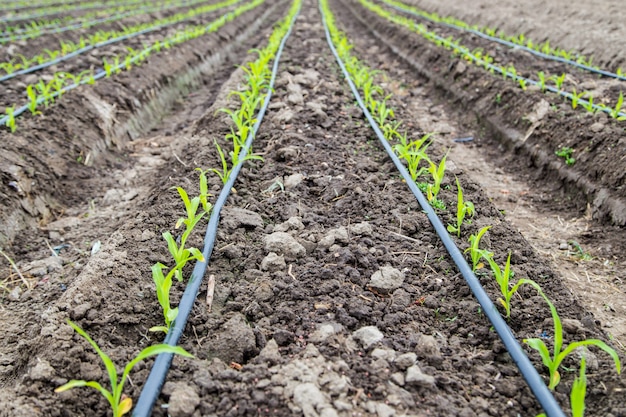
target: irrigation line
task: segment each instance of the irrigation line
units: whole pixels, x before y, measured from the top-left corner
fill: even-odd
[[[191,0],[176,3],[172,2],[164,2],[157,6],[134,9],[115,15],[74,24],[45,31],[38,31],[28,28],[19,32],[16,31],[15,34],[22,33],[27,33],[17,36],[11,36],[6,32],[1,33],[0,43],[20,40],[31,39],[45,35],[62,33],[73,30],[84,28],[84,29],[101,24],[145,13],[151,13],[157,11],[166,11],[172,9],[187,7],[192,6],[208,0]],[[40,28],[52,28],[58,24],[54,23],[55,24],[45,25]]]
[[[215,3],[216,8],[213,9],[200,14],[188,17],[172,22],[144,29],[140,31],[114,38],[81,48],[71,53],[44,63],[40,64],[0,77],[0,83],[18,76],[34,72],[51,66],[65,61],[91,50],[110,45],[111,44],[126,40],[148,33],[160,30],[165,28],[205,14],[214,12],[224,7],[227,7],[236,4],[243,0],[237,0],[233,2],[231,0],[227,0],[220,3]]]
[[[275,56],[268,91],[262,106],[257,114],[256,121],[250,134],[241,150],[240,162],[233,168],[212,209],[204,239],[203,254],[205,261],[197,261],[192,272],[191,276],[178,307],[179,313],[162,343],[172,346],[176,346],[184,330],[189,315],[196,300],[198,292],[214,247],[221,210],[225,204],[232,188],[240,171],[265,114],[271,98],[280,59],[285,43],[289,37],[300,10],[299,8],[292,20],[289,28],[282,40]],[[173,358],[173,354],[165,353],[158,355],[143,388],[132,415],[134,417],[147,417],[151,415],[152,409],[163,386]]]
[[[529,359],[475,275],[472,271],[461,252],[450,237],[445,227],[427,200],[419,189],[409,173],[396,154],[368,110],[361,97],[344,64],[341,60],[334,46],[320,2],[320,10],[328,44],[344,75],[360,107],[384,148],[405,180],[406,183],[427,215],[436,232],[453,260],[480,304],[483,311],[489,319],[530,388],[546,413],[548,417],[565,417],[564,413],[558,404]]]
[[[39,97],[36,102],[37,106],[42,104],[51,99],[54,99],[61,96],[67,92],[72,90],[82,85],[90,83],[92,79],[88,78],[77,83],[67,86],[58,91],[53,93],[48,97]],[[207,26],[205,28],[205,33],[203,34],[209,33],[219,24],[222,19],[227,20],[229,15],[232,15],[236,13],[238,9],[236,9],[223,15]],[[136,56],[129,60],[129,64],[134,64],[148,56],[156,48],[152,46],[138,53]],[[13,117],[16,118],[31,108],[29,103],[14,110]],[[107,76],[107,72],[104,70],[99,70],[93,77],[94,82]],[[112,74],[126,67],[126,62],[123,62],[118,65],[111,68],[110,73]],[[0,118],[0,126],[6,126],[9,117],[8,115]],[[246,7],[254,4],[254,2],[259,0],[254,0],[246,6],[239,6],[242,7]],[[248,9],[243,12],[251,10],[252,9]]]
[[[626,76],[621,75],[608,71],[593,67],[561,57],[541,52],[527,46],[521,45],[496,37],[488,35],[478,30],[464,27],[443,21],[439,21],[419,13],[409,8],[405,8],[388,2],[385,0],[381,0],[385,4],[400,11],[416,16],[434,23],[460,31],[468,32],[487,40],[505,45],[515,49],[523,50],[539,57],[563,63],[569,65],[594,73],[604,76],[621,80],[626,82]]]

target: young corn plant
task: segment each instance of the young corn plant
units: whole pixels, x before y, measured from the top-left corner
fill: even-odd
[[[113,362],[107,354],[103,352],[93,339],[82,329],[74,323],[68,320],[68,324],[93,347],[104,364],[108,374],[111,389],[110,391],[105,388],[97,381],[72,380],[54,390],[58,393],[79,387],[89,387],[95,389],[105,397],[111,406],[113,417],[120,417],[128,413],[132,408],[133,403],[131,398],[124,395],[123,392],[124,385],[135,365],[146,358],[164,353],[170,353],[192,358],[193,356],[182,348],[161,344],[148,347],[144,349],[124,367],[121,378],[119,378],[116,368]]]
[[[433,179],[433,184],[428,184],[427,193],[427,198],[430,203],[433,204],[433,202],[436,198],[440,190],[445,174],[446,161],[448,154],[447,152],[438,165],[436,163],[429,159],[427,161],[429,165],[427,170],[431,175]]]
[[[581,358],[579,376],[574,380],[570,394],[570,404],[572,413],[572,417],[584,417],[585,405],[585,400],[587,388],[586,365],[586,358],[584,354]]]
[[[10,106],[6,107],[5,111],[7,118],[5,124],[10,130],[13,134],[15,132],[17,128],[16,124],[15,115],[15,106]]]
[[[473,217],[475,213],[475,208],[473,203],[468,201],[464,201],[463,192],[457,176],[456,179],[456,183],[458,192],[457,201],[457,225],[448,225],[447,228],[448,232],[457,234],[457,237],[460,237],[461,227],[464,221],[466,216]]]
[[[469,253],[472,261],[472,271],[476,271],[477,269],[481,269],[484,265],[480,262],[482,258],[489,259],[493,257],[493,253],[485,249],[480,249],[479,245],[481,240],[484,235],[492,226],[485,226],[475,235],[470,235],[469,240],[470,246],[463,253]]]
[[[617,102],[615,108],[610,109],[609,115],[613,118],[619,121],[622,121],[626,120],[626,116],[621,116],[621,109],[623,105],[624,99],[623,94],[620,90],[620,94]]]
[[[174,266],[166,273],[167,267],[160,262],[152,265],[152,277],[156,287],[157,299],[163,310],[165,326],[153,326],[150,331],[167,333],[178,314],[178,308],[171,308],[170,293],[174,277],[179,281],[183,281],[182,270],[187,263],[192,260],[204,261],[204,256],[198,248],[186,248],[185,246],[190,234],[201,219],[212,210],[212,206],[208,201],[208,185],[206,175],[207,171],[197,168],[200,176],[200,195],[190,199],[186,191],[181,187],[176,188],[185,206],[187,217],[180,217],[176,224],[176,229],[184,225],[185,229],[181,234],[179,244],[169,231],[163,233],[163,237],[167,242],[169,251],[174,261]]]
[[[414,182],[425,170],[425,168],[419,168],[419,164],[422,159],[427,159],[426,150],[430,144],[429,140],[433,133],[429,133],[424,135],[419,139],[410,142],[406,134],[402,135],[397,135],[399,138],[399,143],[393,146],[394,150],[399,157],[407,162],[407,168]]]
[[[564,359],[579,347],[595,346],[609,354],[614,361],[615,367],[618,374],[621,372],[621,362],[615,350],[599,339],[588,339],[570,343],[563,347],[563,333],[562,322],[554,305],[540,289],[540,293],[550,308],[554,326],[553,351],[551,354],[545,343],[541,338],[536,338],[524,339],[524,343],[536,350],[539,354],[543,363],[549,370],[549,389],[554,390],[560,381],[560,377],[559,368]]]

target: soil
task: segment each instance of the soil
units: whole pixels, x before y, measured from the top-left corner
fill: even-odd
[[[195,359],[175,358],[153,416],[253,415],[490,416],[536,415],[542,411],[428,221],[363,118],[328,47],[316,2],[305,1],[281,60],[274,95],[253,148],[264,160],[247,162],[222,214],[213,256],[181,342]],[[245,74],[233,66],[254,58],[247,50],[264,46],[272,26],[288,9],[287,2],[270,1],[205,38],[179,46],[131,71],[68,94],[37,118],[25,117],[16,135],[1,131],[2,247],[22,271],[27,287],[6,262],[2,264],[3,290],[0,318],[6,333],[0,345],[0,416],[107,416],[108,404],[96,391],[80,387],[58,395],[52,390],[71,379],[106,380],[106,373],[93,349],[64,322],[69,318],[85,329],[121,369],[138,351],[163,339],[147,329],[162,322],[150,273],[151,264],[169,259],[162,233],[171,230],[185,210],[172,187],[181,185],[193,194],[198,192],[196,166],[205,169],[219,166],[214,140],[227,148],[228,116],[216,110],[237,105],[231,93],[241,87]],[[457,59],[349,2],[330,2],[338,24],[355,44],[354,54],[382,72],[378,80],[393,94],[389,102],[411,136],[438,131],[430,150],[437,160],[449,151],[447,173],[440,196],[448,209],[438,211],[445,224],[455,222],[456,176],[478,212],[456,242],[464,250],[469,235],[491,224],[484,242],[501,266],[510,252],[515,278],[532,278],[540,284],[565,321],[565,342],[594,337],[608,342],[624,356],[626,329],[622,279],[624,239],[619,207],[624,197],[623,182],[623,126],[600,116],[589,117],[560,103],[533,124],[523,119],[546,95],[519,89],[469,66],[459,72]],[[623,394],[626,384],[606,354],[594,349],[588,357],[587,415],[626,416]],[[514,300],[510,326],[517,339],[542,336],[549,345],[552,328],[547,307],[534,290],[524,288]],[[597,142],[570,168],[555,156],[553,147],[584,140]],[[148,359],[135,367],[124,393],[136,400],[153,362]],[[574,372],[564,372],[554,395],[566,411]],[[490,275],[480,270],[478,276],[495,303],[499,291]],[[375,279],[381,273],[398,277],[394,285],[382,286]],[[548,375],[537,354],[524,346],[540,374]],[[208,189],[217,196],[222,182],[211,174]],[[190,246],[201,247],[203,231],[198,230],[190,237]],[[603,123],[602,133],[584,138],[593,123]],[[178,300],[185,286],[175,282],[172,298]],[[577,371],[576,354],[563,364]],[[216,282],[214,296],[209,296],[208,280]],[[530,66],[538,64],[528,57],[519,58]],[[453,140],[471,136],[473,141],[460,143]],[[533,125],[531,136],[519,142]]]

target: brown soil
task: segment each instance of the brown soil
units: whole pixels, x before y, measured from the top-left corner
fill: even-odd
[[[540,408],[417,204],[362,117],[328,48],[316,3],[307,1],[283,53],[274,95],[253,149],[265,159],[246,164],[222,215],[217,241],[207,274],[216,280],[214,300],[209,305],[204,282],[181,343],[196,359],[176,358],[153,414],[158,416],[245,415],[359,415],[510,416],[539,414]],[[162,339],[147,329],[161,322],[149,266],[169,259],[161,233],[173,229],[184,208],[171,187],[179,185],[197,193],[196,169],[219,166],[213,143],[229,132],[228,118],[216,109],[236,105],[228,93],[240,87],[243,73],[232,66],[250,60],[245,51],[264,45],[273,23],[282,17],[288,3],[273,1],[229,24],[217,33],[151,58],[145,65],[67,95],[37,118],[26,117],[17,133],[0,132],[2,189],[2,244],[34,288],[26,289],[5,262],[0,264],[9,284],[3,294],[0,318],[6,333],[0,344],[0,416],[107,415],[107,403],[95,391],[83,388],[56,395],[52,389],[76,377],[106,382],[106,374],[94,351],[64,323],[68,317],[85,329],[118,365],[124,364],[141,349]],[[623,283],[616,272],[625,265],[623,229],[610,224],[620,217],[605,200],[594,205],[598,192],[624,171],[600,149],[623,138],[623,127],[607,120],[587,158],[566,171],[552,149],[567,131],[579,133],[597,121],[558,104],[558,112],[546,114],[524,146],[510,145],[511,137],[530,128],[521,119],[544,96],[522,91],[469,66],[457,74],[457,61],[412,35],[378,19],[352,3],[331,2],[339,24],[355,44],[354,53],[387,76],[379,78],[394,95],[390,102],[412,136],[439,131],[431,151],[439,158],[452,146],[442,198],[449,210],[438,212],[446,224],[454,221],[456,200],[455,174],[478,213],[457,242],[463,250],[469,235],[486,225],[493,225],[485,241],[501,265],[510,251],[515,278],[529,277],[539,282],[567,322],[565,341],[599,337],[619,349],[624,336]],[[624,377],[617,375],[607,355],[595,349],[589,359],[588,415],[624,415]],[[518,340],[552,333],[548,310],[535,292],[525,288],[514,301],[510,326]],[[386,266],[402,272],[403,283],[387,292],[372,286],[370,276]],[[125,392],[137,399],[152,360],[137,365]],[[566,410],[574,373],[564,371],[555,395]],[[286,234],[295,240],[275,256],[266,239]],[[576,240],[595,259],[579,260],[568,240]],[[499,293],[488,273],[478,275],[495,302]],[[595,186],[591,191],[566,178],[571,171]],[[203,65],[202,75],[184,83],[181,74]],[[542,375],[547,374],[537,355],[525,348]],[[200,247],[203,231],[195,231],[189,245]],[[212,175],[209,189],[216,195],[222,183]],[[398,55],[383,45],[376,35],[396,45]],[[611,189],[611,201],[622,201],[623,191]],[[470,144],[451,141],[462,136],[474,136]],[[172,299],[178,300],[184,286],[176,284]],[[604,172],[588,173],[593,164],[602,164]],[[504,110],[492,101],[502,91]],[[571,357],[564,366],[577,369],[578,359]],[[370,345],[362,334],[381,335]],[[602,296],[612,310],[598,309]]]

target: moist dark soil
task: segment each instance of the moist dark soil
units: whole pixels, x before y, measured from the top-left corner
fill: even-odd
[[[222,213],[213,257],[180,344],[195,358],[175,358],[153,416],[253,415],[492,416],[537,415],[542,411],[426,217],[364,119],[328,47],[316,2],[306,1],[284,50],[273,97],[253,148],[264,161],[247,161]],[[2,146],[3,248],[17,261],[32,289],[21,285],[8,266],[4,268],[10,287],[3,295],[0,318],[7,332],[0,345],[0,416],[32,416],[107,415],[108,404],[96,391],[82,387],[58,395],[52,390],[71,379],[106,381],[106,373],[93,349],[64,322],[69,318],[85,329],[121,369],[140,349],[162,341],[162,335],[147,330],[163,322],[150,273],[151,265],[170,259],[161,233],[172,230],[185,209],[172,186],[183,186],[193,195],[198,192],[196,168],[220,167],[213,141],[228,149],[229,117],[217,109],[238,105],[231,93],[244,84],[244,73],[233,66],[255,58],[245,51],[264,46],[273,24],[283,17],[288,3],[271,2],[230,23],[215,34],[171,50],[130,71],[65,96],[39,118],[26,118],[17,134],[0,133]],[[541,94],[510,90],[506,111],[490,104],[492,94],[508,87],[468,67],[454,79],[456,60],[350,3],[332,2],[338,24],[355,44],[354,54],[383,72],[378,80],[395,94],[390,101],[412,137],[428,132],[421,122],[433,108],[417,90],[424,89],[433,100],[467,114],[459,121],[441,116],[440,126],[481,132],[473,144],[492,155],[518,127],[515,123]],[[456,242],[465,250],[469,235],[490,224],[484,243],[502,266],[510,252],[515,278],[532,278],[540,284],[565,321],[565,342],[597,337],[613,345],[578,293],[572,293],[561,274],[540,256],[463,168],[451,159],[440,197],[447,208],[438,212],[445,225],[456,220],[456,176],[478,212]],[[574,196],[587,195],[562,179],[557,169],[538,164],[522,146],[503,147],[495,164],[529,179],[557,205],[578,210]],[[623,398],[626,383],[605,353],[594,349],[588,356],[588,415],[626,415]],[[551,346],[549,310],[535,291],[524,287],[514,299],[509,325],[518,340],[540,336]],[[163,108],[154,104],[183,72],[207,62],[214,63]],[[592,122],[563,107],[563,120],[546,114],[533,132],[552,132],[567,121]],[[124,392],[136,400],[153,363],[151,359],[137,365]],[[575,372],[564,372],[554,395],[565,410]],[[602,203],[595,208],[597,230],[609,231],[612,212]],[[484,267],[477,274],[495,304],[499,298],[496,282]],[[444,155],[451,140],[442,129],[430,149],[436,160]],[[402,46],[395,55],[372,34],[372,30]],[[204,220],[189,240],[189,245],[201,248]],[[524,346],[540,374],[548,375],[537,354]],[[620,227],[610,236],[616,252],[624,243]],[[379,274],[396,276],[393,284],[382,286],[375,279]],[[211,174],[208,187],[215,196],[223,184]],[[577,371],[579,359],[574,354],[563,365]],[[185,285],[175,282],[172,299],[178,301]],[[606,120],[607,133],[620,128]],[[470,92],[477,85],[486,98]],[[208,281],[216,282],[212,298]],[[607,179],[597,174],[598,185]]]

